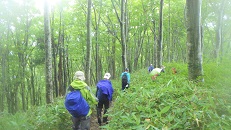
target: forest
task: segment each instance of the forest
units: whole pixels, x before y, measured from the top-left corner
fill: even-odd
[[[111,78],[115,92],[113,96],[113,102],[108,113],[110,119],[108,124],[99,127],[95,118],[96,114],[94,109],[91,120],[92,130],[103,129],[111,130],[124,129],[145,130],[150,129],[161,130],[176,129],[196,129],[211,130],[215,129],[226,130],[231,129],[231,83],[230,79],[231,51],[231,1],[227,0],[0,0],[0,72],[0,129],[19,130],[35,129],[42,130],[56,130],[71,129],[70,114],[65,110],[64,103],[66,90],[72,81],[75,72],[79,70],[85,72],[86,82],[95,93],[96,84],[103,76],[107,72],[111,73]],[[128,67],[131,74],[131,86],[125,93],[121,92],[121,83],[120,74]],[[151,63],[156,67],[165,66],[166,72],[157,77],[156,82],[152,81],[147,69]],[[174,66],[178,72],[175,76],[171,70]]]

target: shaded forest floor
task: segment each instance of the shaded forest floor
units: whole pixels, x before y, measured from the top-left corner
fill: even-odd
[[[91,125],[90,130],[100,130],[100,128],[97,121],[97,117],[96,113],[93,113],[91,117]]]

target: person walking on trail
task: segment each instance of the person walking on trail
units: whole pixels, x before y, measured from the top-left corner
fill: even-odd
[[[102,117],[101,115],[103,107],[104,107],[104,112],[103,112],[104,114],[108,112],[107,111],[109,107],[111,100],[112,102],[112,97],[114,90],[111,82],[110,79],[111,76],[110,73],[105,73],[105,74],[102,80],[99,81],[96,86],[97,86],[96,94],[96,98],[97,97],[99,101],[97,107],[97,116],[99,125],[103,124],[102,123],[101,119]],[[108,123],[108,117],[104,115],[103,118],[103,123]]]
[[[74,80],[70,85],[68,89],[70,92],[66,95],[65,104],[66,109],[67,109],[72,116],[73,127],[72,125],[73,130],[90,130],[90,116],[92,113],[92,112],[91,108],[96,105],[97,105],[98,101],[98,100],[95,96],[91,91],[90,87],[84,82],[85,78],[84,73],[81,71],[77,71],[74,76]]]
[[[122,81],[122,90],[125,90],[125,87],[126,89],[129,88],[130,80],[130,75],[129,70],[127,67],[123,73],[122,73],[120,77],[121,77]]]
[[[152,64],[151,63],[148,69],[149,74],[154,68]]]
[[[162,65],[161,68],[156,68],[151,71],[150,74],[152,76],[152,80],[155,80],[157,76],[159,76],[161,72],[165,72],[164,68],[165,69],[164,65],[163,67]]]

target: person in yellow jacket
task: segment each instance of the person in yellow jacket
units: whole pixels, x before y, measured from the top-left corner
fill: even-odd
[[[85,78],[84,73],[81,71],[77,71],[74,76],[74,80],[70,85],[69,90],[72,91],[76,90],[80,90],[82,97],[86,100],[90,107],[90,109],[87,115],[88,116],[82,117],[73,117],[72,115],[73,129],[74,130],[90,130],[90,116],[92,112],[91,108],[94,108],[95,104],[96,106],[98,102],[98,100],[95,96],[91,91],[90,87],[84,82]]]

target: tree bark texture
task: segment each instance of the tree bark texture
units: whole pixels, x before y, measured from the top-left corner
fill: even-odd
[[[52,19],[51,24],[51,37],[52,51],[53,61],[52,59],[53,65],[53,71],[54,69],[53,80],[54,78],[53,85],[54,87],[53,88],[55,91],[55,96],[58,97],[59,90],[58,89],[58,81],[57,66],[57,49],[58,51],[57,46],[57,44],[55,44],[55,39],[54,35],[55,23],[54,14],[55,16],[53,9],[52,12],[52,16],[51,21]]]
[[[187,0],[186,3],[186,20],[187,38],[188,56],[188,78],[191,80],[198,80],[203,81],[203,77],[199,77],[203,75],[202,60],[202,51],[201,32],[201,0]]]
[[[58,71],[58,82],[59,80],[58,84],[59,82],[58,92],[59,96],[61,96],[65,95],[65,84],[64,80],[65,74],[65,66],[64,62],[65,64],[64,48],[64,31],[62,17],[62,10],[61,8],[59,15],[60,16],[59,19],[59,31],[58,46],[59,50],[58,48],[59,56]]]
[[[121,19],[120,23],[121,33],[121,37],[122,53],[122,59],[123,67],[124,69],[128,67],[127,64],[127,54],[126,39],[126,35],[125,37],[126,32],[125,23],[126,23],[125,18],[125,10],[126,0],[121,0],[121,17],[120,21]]]
[[[215,51],[215,58],[217,59],[219,58],[219,54],[221,49],[222,39],[222,26],[224,9],[225,0],[222,0],[222,2],[220,6],[220,8],[218,12],[218,16],[216,28],[216,36]]]
[[[49,10],[49,6],[47,0],[45,0],[44,5],[44,23],[45,45],[46,56],[45,59],[46,77],[45,75],[46,79],[46,103],[52,103],[53,101],[53,90],[52,73],[52,58],[51,41],[51,34],[50,23]]]
[[[86,57],[86,69],[85,67],[86,82],[88,84],[90,84],[90,76],[91,60],[91,52],[92,46],[91,31],[91,14],[92,4],[92,0],[88,0],[88,4],[87,19],[87,49],[86,54],[87,52]]]
[[[163,35],[163,28],[162,30],[163,26],[163,10],[164,0],[160,0],[160,7],[159,16],[160,14],[159,19],[159,35],[157,47],[157,67],[160,67],[162,64],[162,55],[163,57],[162,50]]]
[[[99,28],[101,20],[101,14],[102,4],[102,0],[100,0],[100,5],[98,13],[98,17],[96,11],[96,10],[93,6],[94,10],[95,20],[95,43],[96,41],[95,48],[95,65],[96,79],[95,78],[96,82],[99,81],[102,76],[102,73],[99,72],[102,72],[102,70],[99,63],[101,62],[99,60],[101,59],[99,55],[99,44],[100,46],[99,41],[99,32],[100,34]]]
[[[1,103],[0,108],[0,112],[3,112],[5,108],[4,104],[4,100],[7,92],[6,91],[7,86],[8,88],[7,83],[7,75],[6,71],[7,69],[6,60],[7,54],[6,56],[5,50],[4,52],[2,47],[4,46],[0,46],[1,60],[1,66],[2,64],[1,70],[2,74],[1,79],[2,84],[0,86],[0,91],[1,89],[0,96],[0,105]],[[1,45],[3,42],[0,42]]]

